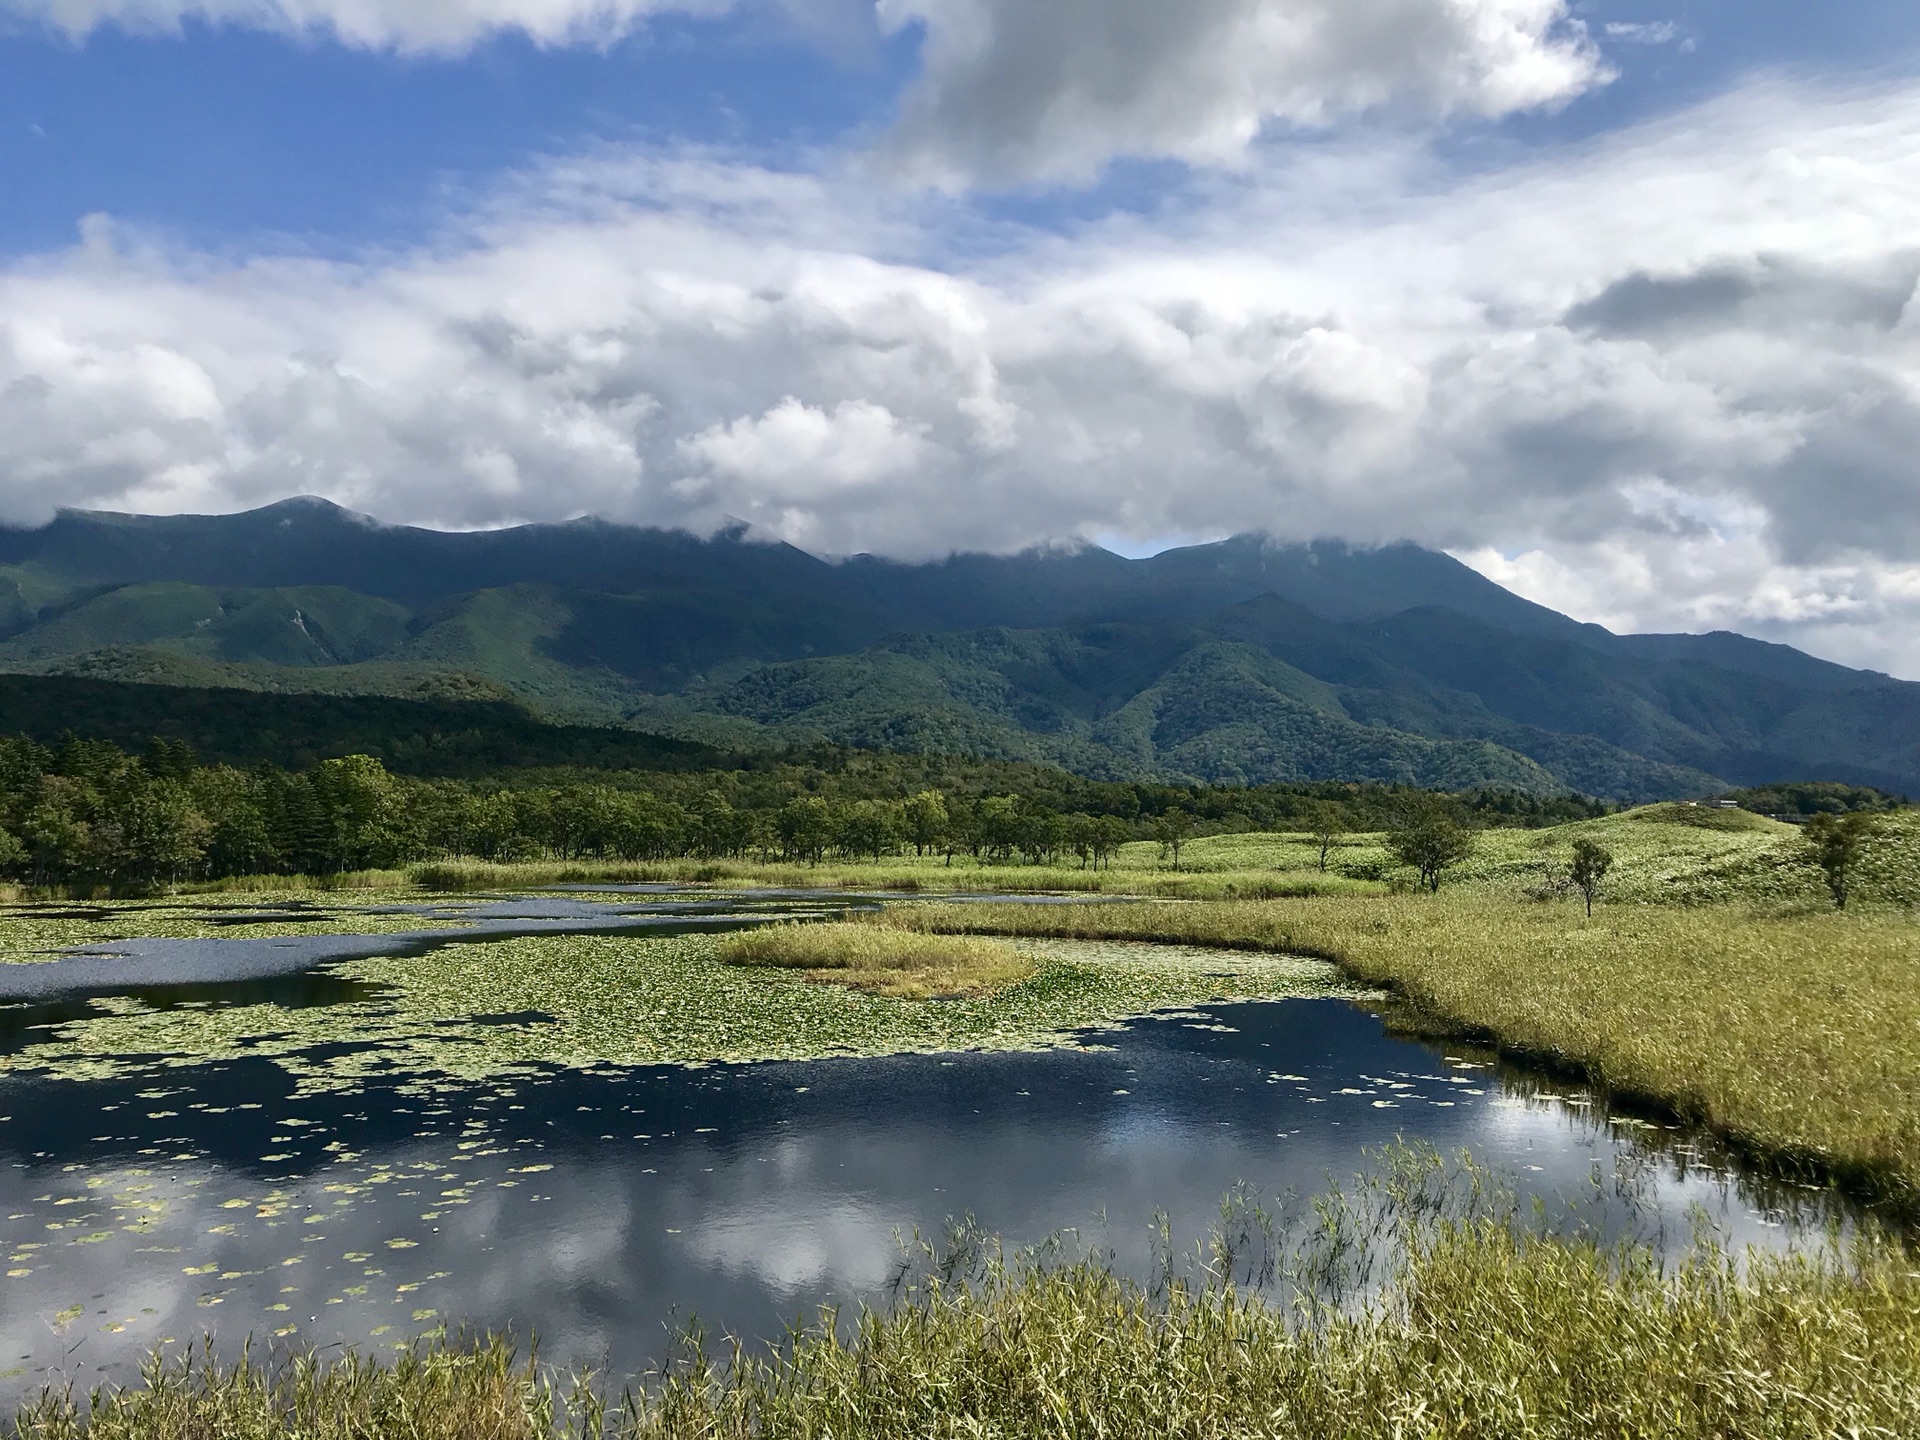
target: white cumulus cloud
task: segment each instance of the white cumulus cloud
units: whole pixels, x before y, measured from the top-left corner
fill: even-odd
[[[863,399],[841,400],[829,412],[787,396],[765,413],[724,422],[678,442],[677,452],[695,468],[672,486],[676,494],[804,542],[814,528],[812,514],[822,503],[833,504],[845,493],[910,478],[924,479],[944,467],[935,450],[922,439],[926,424],[906,425],[884,406]]]
[[[1436,114],[1502,115],[1563,102],[1607,78],[1602,60],[1561,0],[1117,0],[878,0],[882,22],[892,29],[924,28],[924,72],[907,96],[893,151],[911,172],[942,182],[1085,178],[1117,156],[1168,157],[1207,164],[1239,160],[1270,120],[1310,126],[1388,106]]]
[[[157,510],[231,509],[309,491],[393,520],[469,526],[582,514],[711,530],[734,517],[817,550],[922,556],[1096,534],[1141,538],[1245,531],[1438,544],[1548,602],[1628,628],[1742,627],[1911,674],[1920,667],[1920,251],[1920,86],[1851,93],[1762,85],[1664,121],[1462,179],[1415,146],[1257,151],[1248,169],[1198,174],[1162,213],[1086,222],[1067,234],[986,224],[961,201],[878,192],[858,174],[770,172],[712,154],[636,155],[570,163],[527,178],[439,245],[353,264],[266,255],[242,263],[177,252],[100,222],[76,248],[0,270],[0,519],[37,522],[59,503]]]

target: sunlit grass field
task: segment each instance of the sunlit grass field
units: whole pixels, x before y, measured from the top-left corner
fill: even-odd
[[[1130,894],[1176,899],[1247,899],[1383,894],[1412,887],[1411,873],[1396,865],[1379,833],[1341,835],[1321,872],[1317,844],[1306,834],[1252,833],[1205,836],[1183,846],[1179,867],[1152,841],[1124,845],[1109,868],[980,864],[968,858],[894,857],[877,863],[765,864],[747,861],[670,861],[628,864],[431,865],[392,875],[392,882],[477,888],[601,881],[643,881],[933,892],[948,890]],[[1446,876],[1445,886],[1518,897],[1552,888],[1579,837],[1598,841],[1615,856],[1604,893],[1615,902],[1696,905],[1740,900],[1816,906],[1826,902],[1819,872],[1806,860],[1797,828],[1744,812],[1668,803],[1541,830],[1497,829],[1480,832],[1473,856]],[[1857,883],[1859,900],[1868,904],[1920,905],[1920,815],[1890,817],[1869,849]]]
[[[771,859],[549,860],[502,863],[455,859],[326,876],[233,877],[170,887],[173,896],[226,896],[238,903],[303,896],[539,889],[558,885],[653,883],[934,893],[953,890],[1141,895],[1173,899],[1247,899],[1384,894],[1413,888],[1414,876],[1392,858],[1380,833],[1353,833],[1337,836],[1323,870],[1314,837],[1299,833],[1247,833],[1204,836],[1183,845],[1177,866],[1162,846],[1146,840],[1124,844],[1109,864],[1095,869],[1068,858],[1048,865],[900,854],[875,862],[838,859],[812,865]],[[1445,885],[1521,897],[1552,889],[1579,838],[1597,841],[1615,856],[1605,893],[1617,902],[1695,904],[1742,900],[1818,905],[1826,894],[1797,828],[1744,812],[1681,804],[1663,804],[1544,829],[1488,829],[1478,835],[1474,853],[1445,876]],[[1883,817],[1855,880],[1862,903],[1920,907],[1920,811]],[[0,905],[25,905],[54,896],[0,886]]]
[[[175,895],[224,895],[238,902],[269,897],[536,889],[558,885],[655,883],[929,893],[957,890],[1141,895],[1172,899],[1248,899],[1385,894],[1413,888],[1413,874],[1395,863],[1379,833],[1339,835],[1322,871],[1316,841],[1302,833],[1249,833],[1206,836],[1183,845],[1178,867],[1158,843],[1126,843],[1107,866],[1093,869],[1070,859],[1055,864],[987,863],[968,857],[895,855],[877,862],[831,860],[817,865],[758,859],[556,860],[498,863],[456,859],[322,877],[238,877],[174,887]],[[1740,900],[1812,905],[1824,904],[1825,891],[1796,828],[1748,813],[1665,803],[1541,830],[1491,829],[1479,833],[1474,854],[1446,875],[1444,885],[1520,897],[1552,889],[1580,837],[1598,841],[1615,856],[1605,893],[1616,902],[1695,905]],[[1920,812],[1885,817],[1856,878],[1858,899],[1866,904],[1920,905]],[[33,898],[13,887],[0,901]]]

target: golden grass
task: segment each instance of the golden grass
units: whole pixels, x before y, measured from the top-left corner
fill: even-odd
[[[173,1364],[150,1363],[140,1388],[95,1396],[90,1404],[51,1392],[16,1418],[16,1440],[257,1440],[549,1440],[567,1406],[531,1363],[520,1363],[509,1345],[493,1339],[468,1349],[420,1344],[389,1362],[351,1352],[330,1358],[303,1355],[276,1369],[245,1362],[229,1367],[193,1355]],[[581,1420],[598,1415],[599,1406],[583,1395],[573,1397]]]
[[[1407,1261],[1377,1303],[1359,1312],[1317,1309],[1314,1324],[1215,1278],[1153,1296],[1096,1262],[1055,1269],[992,1262],[971,1283],[931,1283],[889,1313],[863,1312],[847,1330],[809,1329],[766,1356],[739,1350],[717,1365],[695,1350],[614,1408],[560,1388],[497,1341],[463,1349],[415,1348],[390,1365],[365,1359],[303,1360],[279,1375],[257,1366],[153,1366],[143,1385],[86,1403],[51,1395],[17,1417],[17,1440],[554,1440],[860,1440],[1049,1437],[1271,1437],[1275,1440],[1698,1440],[1910,1437],[1920,1408],[1920,1288],[1908,1259],[1881,1250],[1844,1263],[1797,1258],[1756,1259],[1746,1267],[1712,1250],[1665,1271],[1649,1252],[1546,1239],[1483,1220],[1436,1224],[1410,1238]]]
[[[718,957],[728,964],[798,971],[815,983],[836,985],[887,997],[907,999],[984,998],[1032,978],[1039,968],[1035,961],[1008,945],[979,938],[885,929],[853,923],[789,923],[733,934],[721,942]]]
[[[1385,892],[1385,884],[1304,870],[1279,871],[1254,867],[1200,873],[1159,869],[1084,869],[1077,866],[992,865],[963,860],[949,867],[934,858],[899,857],[879,862],[832,862],[817,866],[744,860],[668,860],[653,862],[534,862],[501,864],[467,861],[435,862],[392,873],[394,883],[434,890],[535,888],[559,883],[663,883],[915,893],[966,892],[1123,894],[1178,898],[1281,898],[1327,894],[1372,894]]]
[[[1707,909],[1643,906],[1604,908],[1587,924],[1573,906],[1444,893],[1438,897],[1046,906],[924,905],[894,907],[861,923],[932,931],[1144,940],[1284,951],[1333,959],[1361,979],[1396,990],[1427,1029],[1488,1038],[1513,1053],[1578,1071],[1618,1096],[1649,1101],[1711,1128],[1751,1158],[1812,1178],[1836,1178],[1863,1195],[1920,1212],[1920,926],[1895,912],[1774,914],[1730,905]]]

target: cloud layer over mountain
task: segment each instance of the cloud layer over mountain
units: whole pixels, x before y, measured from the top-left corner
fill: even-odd
[[[245,28],[407,55],[456,56],[508,35],[545,47],[609,45],[640,33],[661,16],[715,17],[737,11],[767,11],[831,46],[862,30],[870,40],[913,34],[921,38],[921,72],[903,95],[898,129],[884,148],[909,177],[952,185],[1091,178],[1116,156],[1170,157],[1202,163],[1236,162],[1269,122],[1311,126],[1380,109],[1418,116],[1502,116],[1561,103],[1610,78],[1598,50],[1561,0],[1090,0],[543,0],[0,0],[0,25],[45,29],[79,42],[104,27],[140,34],[177,34],[189,26]]]
[[[1633,628],[1732,626],[1807,643],[1838,658],[1920,673],[1910,617],[1920,610],[1920,314],[1920,87],[1858,91],[1769,82],[1596,141],[1519,151],[1468,174],[1442,162],[1417,127],[1347,126],[1308,146],[1260,138],[1262,125],[1391,106],[1490,113],[1553,102],[1604,78],[1600,59],[1550,0],[1213,0],[1177,9],[1129,5],[1093,46],[1081,1],[888,0],[884,23],[926,27],[925,69],[890,140],[788,171],[688,148],[607,150],[519,176],[425,247],[343,263],[273,252],[239,259],[190,252],[99,218],[75,248],[0,271],[0,516],[23,524],[64,505],[225,510],[310,491],[391,519],[470,527],[583,513],[706,529],[733,517],[821,552],[1013,549],[1044,538],[1194,536],[1248,530],[1441,544],[1547,604]],[[31,0],[35,11],[71,27],[193,14],[337,30],[370,44],[433,45],[507,24],[556,40],[635,22],[644,5],[489,0],[444,7]],[[958,192],[893,184],[902,164],[939,180],[1089,174],[1120,153],[1232,162],[1171,177],[1157,208],[1041,227]]]

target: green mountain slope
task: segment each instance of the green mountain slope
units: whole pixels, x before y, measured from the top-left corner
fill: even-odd
[[[154,645],[185,655],[227,663],[260,663],[295,666],[330,666],[355,663],[382,654],[407,639],[408,612],[396,605],[336,587],[304,587],[259,591],[220,589],[169,582],[124,586],[52,608],[52,613],[0,645],[0,665],[7,668],[114,647]]]
[[[1355,720],[1346,712],[1339,689],[1251,645],[1222,640],[1197,627],[1105,626],[1078,631],[995,631],[904,639],[862,654],[765,666],[710,694],[684,697],[693,705],[760,724],[783,734],[814,734],[838,743],[1046,760],[1101,779],[1146,776],[1247,784],[1289,780],[1365,779],[1456,788],[1490,786],[1540,793],[1573,787],[1620,798],[1699,793],[1717,788],[1712,776],[1650,761],[1588,737],[1562,737],[1482,716],[1499,740],[1456,726],[1456,734],[1437,738]]]
[[[1250,781],[1340,777],[1573,789],[1633,801],[1705,792],[1719,786],[1808,778],[1920,790],[1920,687],[1739,636],[1616,636],[1516,597],[1448,557],[1409,546],[1274,545],[1252,535],[1133,561],[1088,546],[912,565],[859,556],[836,563],[730,532],[709,538],[588,521],[464,535],[386,526],[315,500],[294,500],[243,515],[152,517],[68,513],[37,531],[0,531],[0,670],[295,693],[512,698],[558,720],[639,724],[736,745],[818,736],[852,744],[1017,757],[1066,765],[1087,775]]]
[[[280,695],[234,690],[119,683],[72,677],[0,675],[0,734],[23,734],[51,746],[71,732],[137,752],[155,737],[188,742],[201,762],[249,766],[264,762],[297,769],[346,752],[372,754],[396,771],[423,775],[479,777],[506,769],[568,765],[612,769],[680,770],[722,767],[736,763],[736,757],[715,748],[616,727],[561,726],[545,723],[513,703],[362,696]]]

